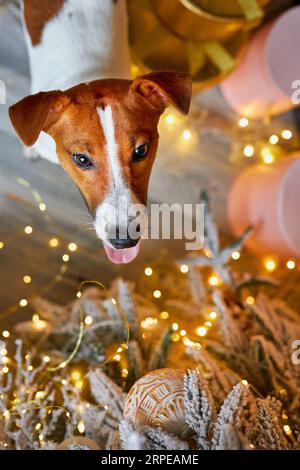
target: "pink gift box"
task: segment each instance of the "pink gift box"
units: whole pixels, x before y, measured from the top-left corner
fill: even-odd
[[[228,199],[228,218],[230,226],[235,236],[239,236],[249,226],[253,226],[254,232],[246,242],[246,246],[257,254],[262,255],[272,254],[282,258],[300,258],[300,156],[296,157],[288,157],[271,165],[258,164],[249,167],[237,177],[230,191]]]
[[[222,92],[228,103],[237,113],[252,119],[259,119],[268,114],[275,115],[292,109],[295,105],[292,100],[293,89],[292,82],[300,78],[300,55],[298,49],[300,41],[300,5],[286,11],[275,20],[265,26],[256,33],[250,41],[246,49],[244,57],[239,67],[220,85]]]

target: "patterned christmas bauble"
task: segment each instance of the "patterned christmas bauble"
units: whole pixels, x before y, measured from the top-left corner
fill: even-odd
[[[183,435],[187,429],[184,410],[184,386],[183,382],[184,376],[184,371],[177,369],[168,369],[166,368],[153,371],[138,380],[133,386],[128,394],[125,405],[124,413],[124,417],[132,421],[137,430],[145,426],[155,426],[160,427],[176,435]]]
[[[101,449],[96,442],[86,437],[82,436],[73,436],[65,440],[58,445],[57,450],[101,450]]]

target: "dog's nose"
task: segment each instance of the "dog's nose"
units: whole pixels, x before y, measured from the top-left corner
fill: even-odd
[[[139,236],[135,237],[136,238],[131,238],[128,232],[128,230],[126,235],[124,238],[124,233],[121,234],[119,228],[116,228],[116,238],[109,238],[109,240],[112,246],[117,249],[122,249],[134,247],[138,242],[140,238]],[[137,235],[140,231],[140,225],[138,224],[136,228]]]

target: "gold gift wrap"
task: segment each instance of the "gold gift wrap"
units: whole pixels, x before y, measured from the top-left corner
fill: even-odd
[[[261,15],[262,10],[266,9],[272,2],[272,0],[193,0],[194,5],[197,6],[205,12],[209,13],[216,16],[222,16],[230,18],[233,17],[243,17],[248,20],[252,20]]]
[[[221,40],[211,35],[206,40],[200,41],[185,38],[175,33],[161,21],[153,6],[154,0],[128,0],[129,20],[129,34],[133,61],[135,65],[133,74],[145,73],[150,71],[173,70],[191,73],[194,83],[194,89],[199,90],[215,84],[224,78],[236,67],[240,52],[248,37],[248,30],[242,28],[229,34]],[[171,1],[169,0],[159,0],[163,3]],[[174,4],[178,3],[178,0],[171,0]]]
[[[177,35],[182,38],[197,41],[206,41],[213,40],[224,41],[229,39],[239,32],[252,29],[259,25],[264,15],[263,5],[269,3],[267,0],[263,1],[255,0],[218,0],[209,1],[201,0],[151,0],[153,10],[159,19],[172,33]],[[236,13],[233,16],[229,13]],[[228,15],[223,14],[228,11]]]

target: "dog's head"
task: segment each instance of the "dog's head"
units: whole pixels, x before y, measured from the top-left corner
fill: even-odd
[[[103,240],[107,255],[112,262],[123,263],[132,261],[138,255],[141,226],[141,205],[146,206],[148,183],[158,144],[158,132],[157,127],[160,116],[166,107],[171,104],[184,114],[188,113],[191,96],[191,80],[188,75],[174,72],[160,72],[138,77],[134,81],[111,79],[100,80],[80,85],[65,91],[42,92],[25,98],[10,108],[9,113],[14,128],[25,145],[32,147],[43,130],[55,140],[57,154],[61,164],[78,186],[93,217],[96,234]]]

